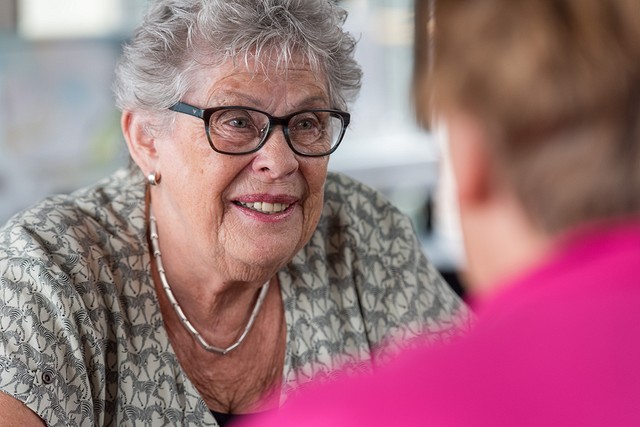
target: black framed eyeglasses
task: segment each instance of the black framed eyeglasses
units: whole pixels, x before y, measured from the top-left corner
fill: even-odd
[[[169,109],[173,111],[203,119],[208,140],[212,149],[220,154],[237,155],[248,154],[258,151],[267,141],[271,132],[277,125],[281,125],[286,141],[293,152],[301,156],[314,157],[327,156],[335,151],[343,138],[346,129],[350,121],[350,114],[343,111],[331,109],[313,109],[303,110],[281,117],[276,117],[262,111],[253,108],[241,106],[224,106],[202,109],[179,101]]]

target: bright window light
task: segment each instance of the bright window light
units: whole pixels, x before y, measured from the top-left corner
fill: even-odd
[[[121,0],[19,0],[18,7],[18,31],[22,37],[33,39],[70,38],[85,37],[99,37],[112,35],[118,31],[122,19]]]

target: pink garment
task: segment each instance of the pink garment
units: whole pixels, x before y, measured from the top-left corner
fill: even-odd
[[[256,425],[269,427],[304,426],[405,426],[409,425],[450,426],[640,426],[640,221],[580,232],[566,239],[556,253],[536,269],[509,284],[501,293],[477,305],[478,321],[470,334],[452,344],[435,348],[425,348],[406,354],[372,377],[344,379],[330,385],[317,387],[288,402],[277,415],[261,420]]]

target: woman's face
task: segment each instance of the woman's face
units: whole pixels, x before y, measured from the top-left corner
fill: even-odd
[[[275,128],[264,146],[255,153],[231,156],[214,152],[209,145],[202,120],[185,114],[176,113],[175,124],[171,130],[156,140],[157,162],[154,168],[161,173],[161,184],[152,188],[152,207],[158,221],[163,257],[176,268],[209,278],[215,273],[223,281],[242,281],[263,280],[285,264],[307,243],[315,229],[323,206],[323,189],[327,171],[328,157],[314,158],[297,156],[288,146],[280,126]],[[255,108],[276,116],[283,116],[302,109],[331,107],[324,79],[316,76],[305,62],[299,61],[285,71],[272,68],[246,68],[229,61],[220,66],[198,71],[193,89],[182,101],[201,108],[235,105]]]

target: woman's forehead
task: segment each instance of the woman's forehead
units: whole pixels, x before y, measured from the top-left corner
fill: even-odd
[[[198,67],[193,74],[191,91],[197,90],[208,95],[224,90],[241,93],[245,92],[249,95],[255,95],[251,92],[258,90],[271,90],[280,89],[290,91],[298,91],[302,94],[306,93],[308,96],[328,98],[328,83],[323,72],[319,73],[311,67],[308,61],[292,61],[285,67],[273,62],[266,64],[255,61],[241,62],[236,59],[230,58],[218,64]]]

